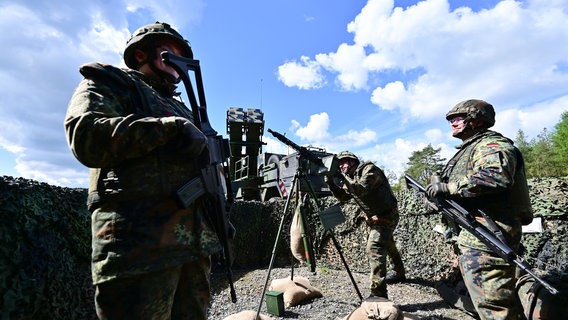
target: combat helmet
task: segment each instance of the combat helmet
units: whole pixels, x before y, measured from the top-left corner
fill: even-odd
[[[358,163],[360,162],[359,158],[353,153],[349,151],[342,151],[337,155],[337,159],[339,160],[346,159],[352,159],[356,161]]]
[[[137,65],[137,62],[134,56],[135,49],[143,49],[160,39],[167,39],[177,44],[183,51],[183,56],[187,58],[193,59],[193,53],[190,44],[174,29],[169,24],[156,21],[156,23],[143,26],[136,30],[126,44],[126,47],[124,51],[124,61],[129,68],[136,69]]]
[[[453,107],[446,115],[447,120],[457,115],[465,115],[465,121],[468,122],[475,119],[480,120],[484,123],[484,127],[488,128],[492,127],[495,123],[495,113],[494,109],[492,105],[482,100],[471,99],[460,102]]]

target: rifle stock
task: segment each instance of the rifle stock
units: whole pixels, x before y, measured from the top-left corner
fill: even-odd
[[[177,56],[166,51],[161,53],[162,60],[177,71],[184,85],[190,103],[195,125],[207,136],[210,159],[210,164],[201,170],[201,177],[191,180],[178,190],[178,197],[184,206],[187,206],[204,193],[210,201],[210,217],[218,238],[222,245],[222,261],[226,269],[226,274],[230,287],[231,300],[234,304],[237,300],[232,277],[230,249],[229,242],[229,233],[230,225],[228,219],[233,201],[233,194],[231,187],[230,171],[228,167],[228,160],[230,156],[230,148],[229,141],[221,136],[211,127],[208,116],[199,60],[195,60]],[[196,95],[189,75],[189,71],[193,72],[197,91]]]
[[[453,200],[439,197],[434,199],[429,197],[425,187],[409,175],[405,173],[405,179],[407,186],[412,188],[421,193],[436,206],[436,210],[441,212],[446,218],[456,222],[459,226],[468,231],[476,237],[499,256],[511,264],[514,263],[540,283],[553,295],[557,294],[558,290],[553,287],[548,283],[533,272],[528,264],[520,259],[514,251],[505,243],[499,239],[490,231],[476,220],[472,214]],[[485,219],[490,219],[486,215]]]

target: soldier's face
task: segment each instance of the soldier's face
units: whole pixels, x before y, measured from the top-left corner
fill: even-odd
[[[175,69],[169,66],[162,61],[161,53],[166,51],[177,56],[181,56],[183,54],[181,49],[177,46],[172,43],[163,43],[155,49],[158,51],[156,57],[154,64],[158,69],[163,71],[169,74],[173,77],[177,79],[179,78],[179,75]]]
[[[162,60],[161,53],[165,51],[169,52],[175,55],[182,56],[183,52],[176,44],[168,42],[164,42],[157,46],[156,51],[157,49],[156,59],[154,60],[154,64],[156,67],[158,69],[169,74],[176,79],[178,79],[179,75],[175,69],[165,64]]]
[[[355,163],[353,160],[349,159],[341,159],[338,164],[340,171],[344,174],[348,175],[352,175],[355,169],[354,165]]]
[[[466,127],[465,118],[466,117],[458,115],[448,119],[452,130],[452,135],[455,137],[459,137],[465,128]]]

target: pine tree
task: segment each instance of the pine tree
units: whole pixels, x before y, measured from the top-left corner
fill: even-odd
[[[568,111],[565,111],[561,116],[561,121],[555,125],[555,132],[551,135],[552,142],[553,154],[555,162],[561,175],[568,175]]]
[[[424,185],[430,184],[430,177],[435,173],[443,169],[446,158],[440,158],[440,154],[441,148],[434,149],[430,143],[424,149],[417,151],[413,151],[406,164],[408,168],[405,172]]]

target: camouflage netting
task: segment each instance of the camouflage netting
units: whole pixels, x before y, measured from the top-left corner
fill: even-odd
[[[90,216],[85,207],[86,190],[55,187],[29,180],[3,176],[0,180],[0,238],[2,245],[0,249],[0,319],[94,319],[93,294],[90,277]],[[421,199],[413,191],[404,190],[397,195],[401,218],[395,237],[409,277],[434,283],[448,280],[456,275],[455,258],[451,245],[444,243],[444,237],[432,230],[440,221],[440,215],[426,213]],[[528,181],[536,217],[542,218],[543,233],[524,234],[523,243],[526,248],[525,258],[543,276],[555,275],[565,281],[568,270],[568,177],[555,179],[535,179]],[[231,220],[238,230],[234,243],[234,268],[268,268],[280,224],[283,220],[276,253],[275,266],[289,266],[293,258],[290,252],[290,226],[292,214],[283,215],[285,200],[264,202],[236,202]],[[367,226],[354,218],[361,212],[353,202],[341,205],[346,221],[335,227],[333,231],[351,271],[367,272],[367,257],[365,250]],[[324,233],[317,214],[310,214],[308,218],[315,249],[317,265],[337,269],[345,269],[328,232]],[[333,196],[319,199],[323,208],[337,203]]]
[[[93,294],[90,277],[90,216],[85,208],[86,190],[61,188],[29,180],[3,176],[0,181],[0,263],[0,311],[1,319],[92,319],[94,314],[94,306],[91,302]]]

